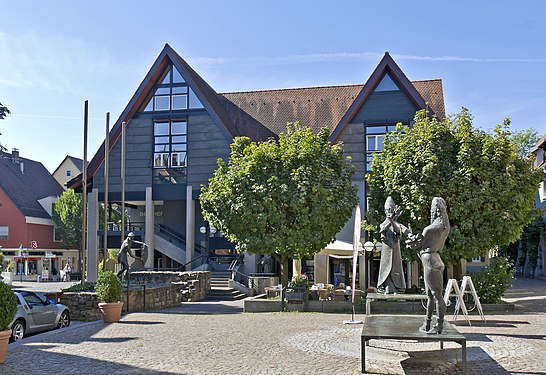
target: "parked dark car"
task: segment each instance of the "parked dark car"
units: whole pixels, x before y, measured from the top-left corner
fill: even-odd
[[[70,314],[67,306],[60,304],[55,304],[47,300],[32,292],[23,291],[14,292],[17,297],[18,303],[18,309],[14,319],[10,326],[12,332],[11,341],[16,341],[21,339],[28,334],[58,328],[66,327],[70,325]]]

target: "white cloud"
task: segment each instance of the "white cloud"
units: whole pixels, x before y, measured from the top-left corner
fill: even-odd
[[[189,58],[188,61],[192,64],[205,66],[209,65],[213,66],[226,65],[251,66],[268,65],[302,64],[306,63],[339,62],[376,61],[380,59],[383,55],[382,53],[372,52],[361,52],[355,53],[340,52],[336,53],[301,54],[293,55],[267,57],[259,56],[244,58],[222,57],[205,57]],[[480,58],[465,56],[427,56],[396,54],[392,56],[397,60],[431,61],[434,62],[484,62],[499,63],[508,62],[531,63],[541,63],[546,62],[546,59],[514,58]]]
[[[86,81],[92,80],[99,74],[105,73],[108,69],[115,68],[115,64],[110,64],[109,54],[104,50],[87,44],[82,40],[60,36],[54,37],[45,37],[33,32],[29,32],[16,35],[0,32],[0,80],[0,84],[15,88],[41,90],[60,93],[72,93],[82,89],[86,85]]]

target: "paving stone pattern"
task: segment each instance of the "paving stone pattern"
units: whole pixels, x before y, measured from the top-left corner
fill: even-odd
[[[181,306],[147,313],[134,313],[125,315],[120,323],[108,324],[93,322],[33,336],[10,345],[7,362],[0,366],[1,374],[208,374],[360,374],[360,328],[356,325],[345,325],[341,322],[351,317],[346,314],[289,313],[242,313],[242,301],[185,303]],[[508,302],[516,304],[517,310],[511,314],[488,315],[486,323],[481,322],[478,316],[472,316],[471,327],[460,317],[456,327],[468,338],[468,374],[537,374],[546,372],[546,281],[524,279],[517,280],[507,297]],[[385,374],[460,374],[461,349],[456,343],[445,343],[445,350],[440,350],[438,343],[420,343],[409,341],[371,340],[367,353],[367,368],[370,372]]]

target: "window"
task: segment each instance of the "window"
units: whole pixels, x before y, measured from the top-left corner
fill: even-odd
[[[367,138],[367,150],[368,152],[373,151],[381,151],[383,148],[383,135],[368,135]]]
[[[72,175],[71,170],[67,170],[66,172],[66,176],[69,177],[73,176]]]
[[[5,226],[0,226],[0,240],[8,240],[9,232],[9,227]]]
[[[374,91],[376,92],[393,91],[398,91],[400,90],[396,83],[393,80],[389,73],[386,73],[383,77],[382,79],[376,87]]]
[[[384,124],[365,124],[366,140],[366,170],[367,172],[371,171],[371,168],[373,160],[373,153],[379,152],[383,150],[384,140],[387,133],[394,131],[398,122],[392,121],[391,123],[390,121]],[[403,125],[407,126],[409,122],[405,121],[404,122],[400,121]]]
[[[159,183],[163,182],[176,183],[185,182],[187,162],[187,124],[186,120],[178,120],[174,121],[159,121],[154,123],[154,155],[153,159],[154,171],[154,182]]]
[[[148,103],[143,112],[182,110],[193,109],[200,109],[204,108],[202,104],[193,91],[188,85],[176,67],[171,65],[165,74],[165,76],[161,83],[156,88],[154,94]]]

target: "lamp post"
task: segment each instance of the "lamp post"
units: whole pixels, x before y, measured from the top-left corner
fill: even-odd
[[[204,226],[200,226],[200,233],[205,234],[206,238],[206,243],[205,245],[206,249],[205,260],[206,258],[206,263],[208,263],[208,257],[210,250],[210,237],[214,236],[217,230],[214,226],[209,226],[208,223]]]
[[[381,251],[383,245],[381,242],[375,243],[368,241],[363,244],[364,253],[366,261],[366,289],[371,285],[373,268],[374,251]]]
[[[20,251],[21,261],[19,267],[20,281],[22,284],[23,278],[22,278],[24,270],[24,262],[28,255],[27,252],[21,249]]]

